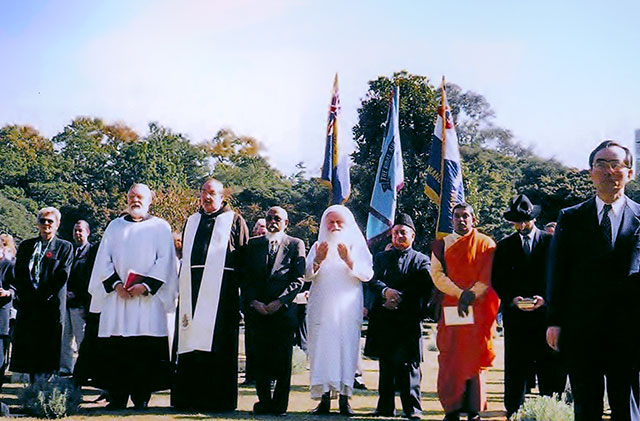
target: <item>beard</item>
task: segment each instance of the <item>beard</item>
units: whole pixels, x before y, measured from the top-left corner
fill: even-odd
[[[129,207],[128,212],[130,216],[134,219],[141,219],[147,216],[148,212],[148,208],[143,206],[136,206],[132,207]]]
[[[343,231],[328,232],[326,238],[326,240],[330,245],[335,246],[340,243],[346,243],[346,236],[344,231],[342,230]]]

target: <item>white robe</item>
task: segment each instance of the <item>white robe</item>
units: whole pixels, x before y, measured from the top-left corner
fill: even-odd
[[[137,336],[152,336],[157,337],[168,336],[167,313],[175,310],[177,294],[177,271],[174,245],[170,226],[165,220],[155,217],[139,222],[130,222],[121,217],[112,221],[105,231],[98,250],[88,290],[92,295],[91,312],[101,312],[98,337],[121,336],[126,337]],[[124,283],[130,271],[162,281],[162,285],[155,294],[126,299],[120,298],[115,291],[107,293],[102,282],[111,276],[115,271]]]
[[[365,246],[353,247],[351,251],[351,257],[354,263],[352,271],[339,257],[335,246],[331,247],[327,256],[316,273],[312,272],[317,242],[312,247],[307,260],[306,279],[312,281],[307,308],[308,348],[310,359],[310,374],[311,398],[318,399],[326,392],[337,393],[348,396],[352,395],[352,390],[360,352],[360,337],[363,312],[363,289],[362,282],[368,281],[373,275],[371,256]]]

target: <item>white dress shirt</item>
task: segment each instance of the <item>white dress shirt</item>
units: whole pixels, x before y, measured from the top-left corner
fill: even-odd
[[[623,195],[618,199],[611,204],[612,207],[608,214],[611,222],[612,236],[612,244],[615,244],[617,236],[622,220],[623,212],[626,202],[626,196]],[[605,202],[596,195],[596,205],[598,221],[599,225],[601,223],[603,215],[603,210]]]

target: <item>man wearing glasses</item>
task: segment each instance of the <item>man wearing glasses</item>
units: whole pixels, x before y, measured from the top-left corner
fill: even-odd
[[[243,309],[255,332],[255,368],[256,390],[259,401],[254,406],[254,415],[265,414],[281,415],[287,412],[290,384],[294,327],[297,323],[296,305],[293,301],[302,286],[305,268],[305,249],[303,241],[285,234],[285,230],[289,223],[287,212],[279,206],[270,207],[266,215],[266,232],[264,236],[253,237],[242,251],[241,277]],[[271,391],[271,381],[275,381],[275,389]]]
[[[14,276],[11,283],[15,289],[19,304],[17,315],[10,370],[16,372],[29,373],[33,382],[36,375],[57,373],[59,369],[62,329],[61,321],[65,310],[65,292],[63,288],[68,280],[73,257],[73,246],[69,242],[59,239],[56,235],[60,223],[61,215],[57,208],[47,207],[40,210],[37,215],[37,225],[39,237],[23,241],[18,248],[14,270]]]
[[[574,400],[575,421],[600,419],[602,415],[605,379],[612,420],[638,420],[638,360],[640,354],[635,333],[640,317],[640,309],[634,301],[640,293],[640,206],[624,195],[625,186],[633,179],[632,158],[629,149],[611,140],[599,144],[589,156],[590,176],[596,191],[596,196],[580,204],[560,211],[558,223],[551,245],[550,274],[548,289],[548,317],[547,342],[552,348],[561,352],[567,361]]]

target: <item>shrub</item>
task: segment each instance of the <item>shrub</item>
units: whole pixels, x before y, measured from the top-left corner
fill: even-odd
[[[574,421],[573,405],[561,401],[555,393],[552,397],[546,396],[538,396],[526,399],[524,403],[513,417],[514,421]]]
[[[35,382],[29,384],[22,389],[19,397],[22,405],[26,413],[36,417],[53,419],[60,418],[77,413],[82,397],[80,388],[76,387],[71,379],[66,379],[55,376],[36,376]]]
[[[292,374],[300,374],[306,372],[307,361],[307,357],[305,353],[300,347],[294,346],[292,356]]]

